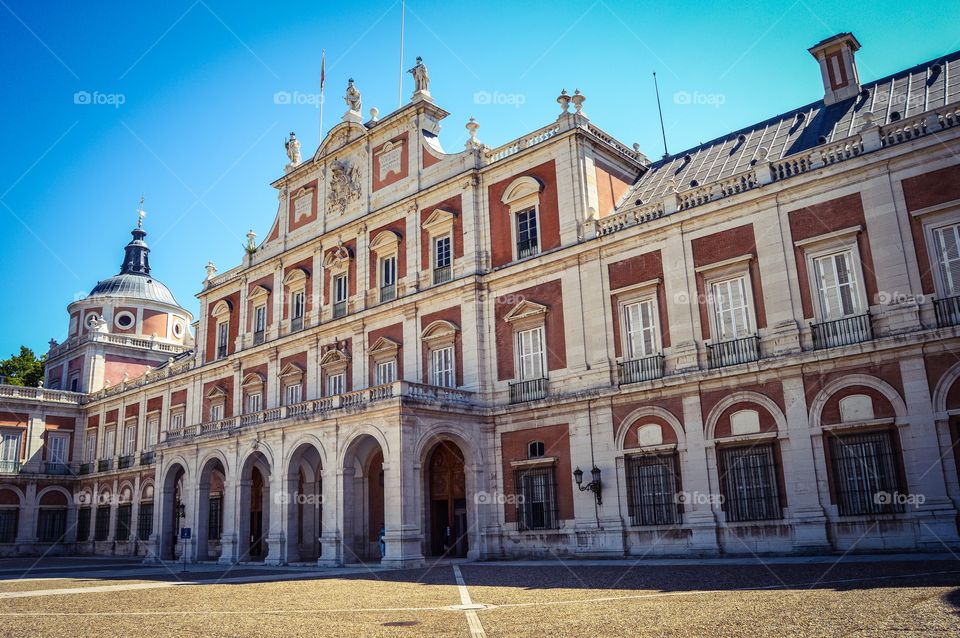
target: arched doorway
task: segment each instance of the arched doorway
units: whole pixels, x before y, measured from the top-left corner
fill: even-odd
[[[384,489],[385,485],[383,450],[377,440],[369,435],[361,435],[350,444],[344,458],[343,513],[344,524],[343,541],[343,562],[380,561],[380,537],[385,531]]]
[[[163,490],[162,495],[163,510],[161,516],[161,528],[159,536],[160,548],[159,554],[163,560],[175,560],[181,555],[180,528],[186,525],[188,511],[187,510],[185,483],[186,473],[184,467],[178,463],[169,468],[162,486]]]
[[[240,486],[240,500],[242,507],[240,519],[240,560],[263,561],[266,557],[268,550],[266,539],[269,529],[269,491],[270,467],[267,458],[259,451],[249,457],[244,465]]]
[[[293,453],[288,470],[286,491],[293,496],[287,500],[288,505],[287,516],[287,561],[317,561],[321,554],[320,538],[322,531],[322,493],[321,458],[318,449],[310,444],[303,444]]]
[[[223,530],[223,514],[225,471],[222,461],[218,458],[212,458],[205,463],[199,476],[198,520],[195,535],[197,542],[197,560],[213,560],[219,558],[221,551],[221,537]]]
[[[428,483],[429,549],[432,556],[466,557],[468,549],[468,532],[465,473],[463,453],[455,443],[446,440],[438,443],[428,456]]]
[[[0,543],[14,543],[18,536],[21,500],[19,494],[12,489],[0,488]]]

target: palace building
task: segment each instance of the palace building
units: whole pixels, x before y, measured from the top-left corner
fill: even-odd
[[[443,554],[489,560],[508,557],[701,555],[943,549],[958,547],[960,387],[960,51],[865,83],[857,72],[858,39],[844,32],[811,47],[824,84],[814,102],[654,162],[591,122],[584,93],[560,93],[557,119],[496,149],[483,144],[471,117],[463,148],[444,150],[437,135],[448,114],[434,101],[423,62],[412,69],[417,88],[408,104],[383,117],[362,118],[359,87],[349,83],[345,115],[305,161],[292,134],[285,173],[272,184],[278,195],[277,217],[259,246],[253,234],[241,264],[222,273],[208,263],[196,320],[153,275],[144,228],[135,228],[120,270],[68,307],[69,338],[50,345],[43,388],[1,387],[0,554],[130,554],[165,560],[337,565],[365,560],[406,567]]]

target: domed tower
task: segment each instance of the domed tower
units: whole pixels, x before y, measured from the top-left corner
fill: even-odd
[[[167,286],[152,276],[149,261],[149,248],[145,241],[146,233],[142,227],[142,209],[140,220],[132,233],[133,239],[125,247],[124,259],[119,273],[97,283],[86,297],[70,304],[68,338],[62,345],[52,340],[46,363],[46,387],[81,392],[93,392],[140,376],[147,371],[191,349],[194,343],[189,330],[193,315],[179,304]]]

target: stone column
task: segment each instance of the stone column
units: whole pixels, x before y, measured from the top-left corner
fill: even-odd
[[[27,554],[32,552],[35,543],[37,539],[36,533],[37,523],[37,501],[36,497],[37,491],[37,486],[35,482],[31,482],[26,485],[24,492],[24,501],[19,508],[18,527],[16,538],[16,542],[18,545],[18,551],[22,554]]]
[[[711,486],[709,471],[710,465],[706,448],[713,447],[713,442],[705,441],[699,394],[683,396],[683,417],[682,421],[686,442],[686,450],[679,452],[683,490],[689,497],[684,505],[684,526],[691,530],[690,549],[699,554],[717,554],[720,550],[718,542],[717,521],[714,511],[715,496],[720,493],[719,486],[715,489]]]
[[[587,556],[623,556],[625,550],[623,528],[623,522],[620,516],[617,494],[616,457],[616,447],[612,434],[612,415],[608,407],[583,412],[570,419],[570,433],[571,463],[574,469],[578,467],[584,472],[584,484],[592,480],[591,471],[594,464],[601,470],[601,503],[597,503],[595,492],[579,490],[576,483],[572,482],[575,523],[578,538],[575,553]],[[585,536],[587,544],[580,544]]]
[[[221,535],[221,553],[218,560],[218,564],[230,565],[236,563],[238,547],[237,528],[237,512],[241,509],[238,507],[239,487],[237,473],[240,470],[236,470],[225,477],[222,504],[223,529]]]
[[[699,365],[696,327],[699,320],[696,284],[688,266],[693,261],[687,259],[685,252],[685,239],[681,233],[671,233],[664,242],[661,254],[664,278],[664,285],[671,344],[666,356],[666,367],[668,372],[697,369]]]
[[[412,434],[416,427],[415,423],[405,423],[405,418],[400,416],[400,423],[387,429],[388,444],[392,454],[384,460],[383,468],[385,480],[384,490],[385,556],[381,561],[381,565],[389,567],[416,567],[424,564],[422,549],[423,532],[420,526],[420,511],[413,505],[411,496],[417,489],[417,473],[414,467],[415,463],[412,436],[406,437],[408,431]]]
[[[323,469],[322,476],[323,504],[321,517],[321,554],[318,560],[318,566],[323,567],[343,566],[344,561],[342,545],[344,541],[342,536],[344,511],[343,498],[338,497],[345,497],[344,482],[353,480],[353,467],[347,472],[332,465]]]
[[[269,485],[269,495],[266,507],[269,511],[268,530],[266,541],[267,545],[267,552],[264,563],[270,565],[285,565],[288,560],[287,556],[285,539],[288,533],[286,515],[286,503],[292,493],[286,472],[286,468],[282,467],[284,455],[284,446],[281,436],[271,438],[270,442],[273,453],[273,464],[270,468]]]
[[[411,304],[404,307],[403,314],[403,344],[402,351],[403,379],[412,382],[421,383],[423,378],[421,367],[420,350],[421,348],[417,305]]]

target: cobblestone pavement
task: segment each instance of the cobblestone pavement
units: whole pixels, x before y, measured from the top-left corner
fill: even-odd
[[[335,569],[192,565],[186,574],[178,564],[151,566],[115,559],[0,560],[0,636],[287,636],[606,636],[960,636],[960,561],[948,556],[852,557],[838,563],[832,558],[753,561],[559,561],[470,563],[442,561],[421,569],[399,570],[359,567]]]

